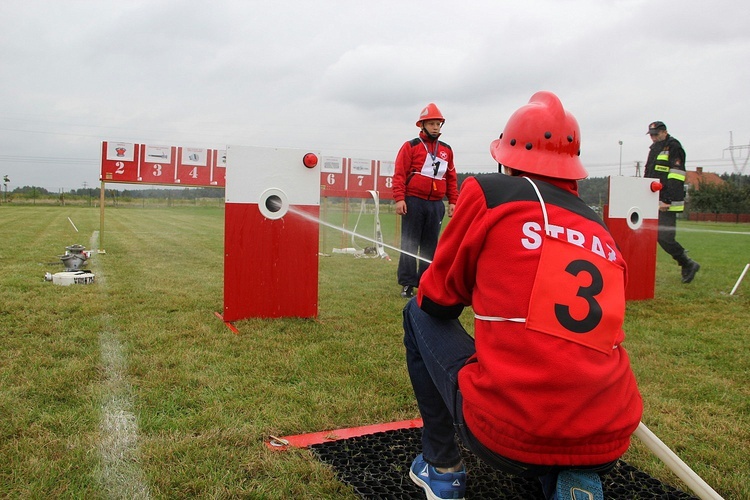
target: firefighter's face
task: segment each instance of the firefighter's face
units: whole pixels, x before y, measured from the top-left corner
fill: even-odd
[[[652,142],[657,142],[662,141],[666,138],[667,134],[667,130],[660,130],[655,133],[651,133],[650,136],[652,140]]]
[[[439,120],[426,120],[421,123],[423,127],[427,133],[433,136],[439,134],[443,123]]]

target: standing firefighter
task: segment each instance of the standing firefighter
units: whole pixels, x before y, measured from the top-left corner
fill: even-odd
[[[446,209],[443,199],[448,198],[448,217],[452,216],[458,194],[457,189],[457,177],[453,160],[453,152],[450,146],[444,142],[438,140],[445,120],[435,104],[430,103],[421,112],[416,124],[420,129],[419,137],[404,143],[397,155],[393,180],[393,193],[396,204],[396,213],[402,216],[401,245],[402,252],[399,259],[397,277],[402,297],[409,298],[413,296],[422,275],[427,268],[434,254]]]
[[[551,92],[538,92],[511,116],[498,140],[491,144],[491,154],[506,172],[470,177],[464,181],[453,218],[442,235],[433,262],[423,276],[416,298],[409,301],[403,311],[407,367],[423,422],[422,451],[410,466],[410,478],[425,490],[429,499],[463,498],[467,479],[455,436],[487,465],[514,475],[539,478],[546,498],[569,499],[575,490],[585,498],[602,499],[601,474],[610,470],[627,450],[642,413],[642,401],[623,341],[624,331],[626,263],[602,220],[578,196],[577,181],[588,176],[579,159],[580,133],[577,121]],[[458,319],[465,307],[473,307],[475,336],[469,336]]]
[[[666,125],[660,121],[656,121],[649,124],[648,134],[651,138],[652,142],[645,168],[645,177],[658,179],[663,187],[660,193],[658,227],[658,243],[681,267],[682,283],[689,283],[693,280],[700,267],[698,263],[688,257],[686,251],[675,239],[677,214],[684,211],[684,201],[685,197],[684,184],[686,177],[685,162],[686,154],[679,141],[668,133]]]

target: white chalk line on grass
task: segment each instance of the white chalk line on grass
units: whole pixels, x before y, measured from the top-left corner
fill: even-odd
[[[750,236],[750,232],[740,231],[718,230],[707,229],[693,228],[679,227],[677,231],[694,232],[708,233],[723,234],[733,234]]]
[[[150,491],[141,466],[138,442],[138,423],[132,408],[131,388],[127,378],[127,360],[122,346],[112,328],[112,322],[109,314],[102,314],[102,327],[99,336],[102,363],[105,373],[101,411],[99,452],[101,460],[101,467],[98,478],[107,498],[138,499],[150,499]],[[101,269],[93,258],[94,273],[98,285],[102,291],[106,291],[106,279]],[[90,242],[90,249],[98,248],[98,231],[93,232]]]

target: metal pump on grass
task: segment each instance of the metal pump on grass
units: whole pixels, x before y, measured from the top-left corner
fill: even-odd
[[[59,257],[65,266],[65,271],[76,271],[85,266],[90,255],[85,251],[85,247],[79,244],[75,244],[66,247],[66,253]]]

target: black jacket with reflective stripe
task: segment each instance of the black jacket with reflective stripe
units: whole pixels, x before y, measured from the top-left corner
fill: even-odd
[[[686,154],[680,142],[668,134],[665,140],[653,143],[650,147],[648,158],[645,167],[644,177],[659,179],[663,187],[660,193],[660,201],[666,203],[683,202],[685,198],[684,186]]]

